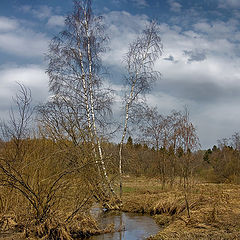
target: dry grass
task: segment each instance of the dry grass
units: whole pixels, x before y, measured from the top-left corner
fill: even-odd
[[[150,237],[151,240],[166,239],[240,239],[240,185],[222,184],[197,184],[192,186],[187,193],[187,198],[190,210],[190,218],[188,217],[186,203],[183,189],[179,187],[173,188],[169,187],[163,191],[160,184],[156,179],[138,178],[134,179],[125,179],[125,188],[133,190],[125,192],[123,203],[123,211],[148,213],[154,216],[157,223],[166,227],[154,237]]]
[[[146,213],[151,214],[159,225],[164,226],[164,229],[155,236],[150,238],[151,240],[168,239],[214,239],[240,239],[240,186],[228,184],[196,184],[191,187],[186,194],[190,211],[190,219],[188,216],[186,202],[183,189],[178,186],[173,188],[168,186],[163,190],[161,184],[157,179],[140,178],[126,178],[124,184],[123,211],[141,213]],[[4,213],[0,217],[0,238],[5,240],[16,239],[40,239],[60,239],[64,240],[73,239],[78,239],[106,232],[112,232],[115,226],[110,226],[105,229],[100,229],[96,221],[87,214],[76,215],[71,223],[67,224],[63,221],[60,212],[52,218],[47,220],[40,224],[36,224],[30,220],[24,227],[21,223],[26,222],[26,216],[21,218],[17,217],[13,212],[6,214],[8,207],[13,204],[4,204]]]
[[[98,224],[94,218],[88,215],[84,214],[76,216],[70,224],[63,222],[56,218],[47,218],[44,222],[36,224],[35,222],[28,223],[28,226],[24,225],[20,230],[19,227],[13,216],[5,216],[1,218],[0,223],[0,239],[10,240],[11,239],[33,239],[54,240],[56,239],[61,240],[84,239],[89,237],[93,235],[96,235],[104,233],[109,233],[114,231],[114,225],[111,224],[104,229],[101,229]]]

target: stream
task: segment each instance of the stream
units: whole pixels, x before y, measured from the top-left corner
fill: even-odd
[[[100,224],[103,228],[112,223],[115,225],[115,229],[118,230],[118,229],[122,229],[122,231],[117,231],[113,233],[108,233],[90,237],[89,240],[141,240],[156,234],[160,231],[160,227],[155,223],[154,219],[147,215],[144,215],[135,213],[113,212],[111,212],[101,213],[97,215],[100,220]]]

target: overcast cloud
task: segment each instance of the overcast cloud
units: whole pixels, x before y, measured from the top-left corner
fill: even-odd
[[[162,73],[162,77],[156,84],[151,94],[147,95],[148,103],[153,106],[157,106],[160,112],[166,114],[170,113],[173,109],[180,110],[186,105],[190,110],[191,119],[196,126],[203,148],[211,147],[215,144],[217,139],[230,136],[236,131],[240,131],[240,111],[239,107],[240,97],[240,20],[238,12],[240,8],[240,3],[236,0],[201,1],[197,3],[185,4],[181,1],[167,0],[163,1],[159,4],[152,0],[139,0],[125,1],[109,0],[105,1],[101,0],[95,2],[96,11],[105,16],[106,30],[110,38],[109,46],[111,50],[103,56],[103,63],[110,68],[107,82],[111,84],[116,91],[117,96],[116,109],[121,99],[118,95],[122,85],[123,62],[122,60],[127,51],[129,44],[152,18],[158,19],[164,49],[163,56],[157,62],[156,69]],[[53,0],[44,5],[41,1],[33,1],[27,0],[24,5],[15,6],[14,11],[9,1],[3,0],[0,4],[0,8],[5,7],[6,11],[0,10],[0,115],[5,117],[11,98],[16,90],[16,81],[23,83],[32,89],[34,100],[38,102],[46,100],[48,96],[48,78],[45,72],[46,64],[43,60],[48,48],[49,41],[64,25],[64,18],[71,9],[71,1],[64,2]],[[16,13],[10,15],[8,9]]]

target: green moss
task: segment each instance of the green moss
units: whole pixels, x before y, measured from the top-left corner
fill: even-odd
[[[136,188],[132,187],[125,186],[124,188],[123,186],[123,192],[128,193],[136,192]]]

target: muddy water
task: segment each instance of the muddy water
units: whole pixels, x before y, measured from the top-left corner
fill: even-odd
[[[99,215],[101,224],[102,226],[100,227],[105,227],[109,224],[114,223],[115,225],[115,229],[122,229],[122,231],[118,231],[113,233],[109,233],[91,237],[90,240],[138,240],[145,239],[150,236],[156,234],[160,229],[160,227],[155,223],[154,219],[149,216],[131,213],[114,212],[110,212],[108,213],[103,213]]]

